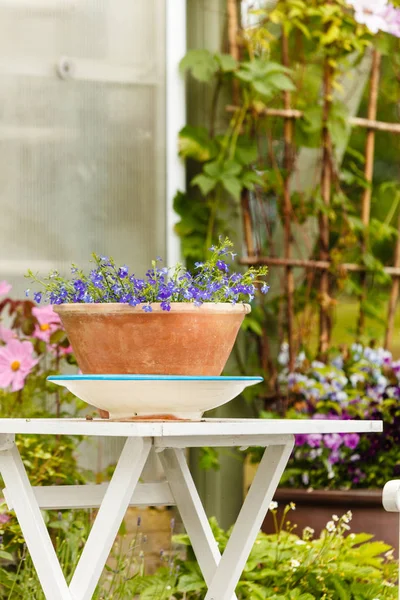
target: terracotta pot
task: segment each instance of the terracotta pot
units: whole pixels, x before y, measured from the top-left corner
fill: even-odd
[[[54,310],[59,314],[77,359],[78,364],[83,374],[138,374],[181,375],[220,375],[228,359],[244,317],[251,310],[250,305],[221,303],[206,303],[197,308],[193,303],[172,303],[170,312],[163,311],[159,304],[152,304],[152,312],[146,314],[141,307],[131,307],[125,304],[109,303],[107,304],[67,304],[54,306]]]
[[[321,531],[334,514],[341,516],[349,510],[352,510],[351,532],[373,534],[376,540],[381,540],[394,547],[397,555],[399,550],[398,527],[398,514],[385,511],[382,504],[382,490],[359,490],[341,491],[317,490],[309,491],[302,489],[278,488],[274,498],[278,503],[278,512],[282,511],[286,505],[293,501],[296,505],[296,511],[290,511],[288,518],[291,522],[297,525],[296,533],[300,534],[307,525],[315,530],[315,535],[319,536]],[[268,513],[261,530],[268,533],[275,532],[271,515]]]

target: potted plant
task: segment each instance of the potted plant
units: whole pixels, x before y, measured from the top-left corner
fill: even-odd
[[[159,257],[143,278],[134,276],[126,265],[118,267],[112,259],[93,254],[94,268],[87,274],[73,264],[71,279],[64,278],[57,271],[42,279],[29,271],[27,276],[44,289],[34,293],[35,302],[41,302],[43,298],[51,303],[61,319],[73,348],[79,366],[83,374],[220,375],[227,361],[245,315],[251,311],[248,303],[253,299],[258,285],[264,294],[270,287],[259,279],[267,273],[266,267],[248,269],[245,273],[232,272],[229,263],[235,256],[229,239],[221,240],[211,248],[208,260],[203,263],[197,263],[194,275],[181,265],[172,268],[162,267]]]
[[[365,528],[397,546],[397,516],[382,509],[382,489],[387,481],[400,475],[400,405],[400,361],[393,360],[392,354],[385,349],[353,344],[350,348],[332,349],[325,362],[310,360],[303,351],[298,355],[294,372],[289,372],[287,365],[287,346],[282,347],[279,359],[282,367],[280,380],[286,390],[289,406],[286,416],[290,418],[340,419],[382,419],[384,423],[384,433],[365,436],[354,434],[340,434],[297,436],[295,449],[275,498],[280,504],[295,500],[297,507],[295,522],[302,527],[312,510],[316,528],[321,528],[332,513],[341,513],[345,507],[353,510],[355,528],[361,530]],[[266,523],[265,528],[270,529],[273,523]],[[277,416],[266,412],[267,417]],[[258,455],[255,449],[253,459]]]

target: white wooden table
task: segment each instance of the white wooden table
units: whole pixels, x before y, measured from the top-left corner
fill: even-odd
[[[63,419],[0,419],[0,472],[5,483],[4,495],[9,508],[15,511],[47,600],[89,600],[93,594],[128,506],[133,505],[176,505],[190,539],[208,588],[205,600],[234,600],[236,587],[268,508],[290,456],[294,443],[294,434],[359,432],[358,433],[382,432],[382,421],[320,420],[223,420],[211,419],[197,422],[114,422],[105,420]],[[14,441],[15,434],[44,434],[103,436],[115,436],[127,438],[112,478],[108,484],[96,485],[32,487]],[[225,550],[221,557],[185,459],[185,448],[202,446],[233,447],[262,446],[266,449]],[[42,516],[40,509],[84,508],[100,507],[70,585],[67,585]],[[138,483],[151,449],[158,453],[167,481],[155,483]]]

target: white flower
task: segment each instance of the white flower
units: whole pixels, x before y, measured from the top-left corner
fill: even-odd
[[[383,16],[383,12],[387,6],[387,0],[349,0],[349,4],[355,9],[355,19],[358,23],[366,25],[372,33],[376,33],[386,27],[386,22]]]
[[[349,536],[349,537],[351,540],[355,539],[356,535],[353,533],[352,532]]]
[[[349,511],[344,515],[343,515],[342,519],[345,523],[349,523],[351,521],[352,517],[352,513],[353,512]]]
[[[295,544],[298,545],[305,545],[306,543],[306,541],[300,539],[296,541]]]
[[[364,375],[359,373],[353,373],[350,377],[350,381],[353,387],[356,387],[358,382],[363,382],[365,379]]]
[[[339,521],[339,517],[336,515],[332,515],[332,520],[336,522]]]
[[[383,581],[383,585],[387,587],[394,587],[394,584],[388,581]]]
[[[303,530],[303,537],[308,536],[312,536],[315,532],[316,531],[312,528],[307,526]]]
[[[279,504],[275,501],[271,501],[269,505],[269,510],[271,511],[277,509],[278,505]]]
[[[334,521],[328,521],[326,525],[326,530],[329,532],[334,532],[336,528]]]
[[[289,505],[291,510],[296,510],[296,506],[294,502],[291,502]]]
[[[301,564],[300,561],[299,561],[295,559],[291,559],[290,564],[292,570],[296,570]]]

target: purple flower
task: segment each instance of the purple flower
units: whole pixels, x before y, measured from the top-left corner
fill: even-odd
[[[227,273],[229,272],[229,267],[226,262],[225,262],[221,260],[217,260],[216,263],[217,268],[221,271]]]
[[[122,279],[127,277],[129,269],[128,268],[125,264],[124,266],[120,267],[118,273],[118,277]]]
[[[336,450],[333,450],[328,458],[328,462],[332,465],[337,463],[338,462],[340,458],[339,452],[336,448]]]
[[[96,270],[92,270],[90,274],[90,278],[94,286],[99,289],[104,289],[103,282],[103,275],[97,271]]]
[[[305,434],[297,434],[295,437],[295,442],[296,446],[302,446],[307,443],[307,435]]]
[[[168,313],[171,309],[171,306],[169,302],[165,302],[165,301],[161,303],[161,307],[163,311],[168,311]]]
[[[148,313],[152,312],[152,307],[148,304],[144,305],[143,308],[144,312],[148,312]]]
[[[334,451],[339,449],[343,442],[341,435],[337,433],[334,433],[330,434],[325,434],[324,437],[324,443],[326,447]]]
[[[356,433],[348,433],[343,435],[343,442],[346,447],[352,450],[354,450],[358,445],[360,440],[360,436]]]
[[[42,299],[42,294],[41,292],[37,292],[35,293],[34,294],[34,301],[39,304],[40,304],[40,303]]]
[[[321,444],[322,439],[322,435],[320,434],[309,434],[307,437],[307,441],[308,445],[312,448],[319,448]]]
[[[75,290],[78,292],[86,291],[87,285],[82,280],[78,279],[79,280],[75,280],[73,285],[74,285]]]
[[[261,288],[261,293],[265,294],[269,292],[270,286],[265,283],[264,283]]]

